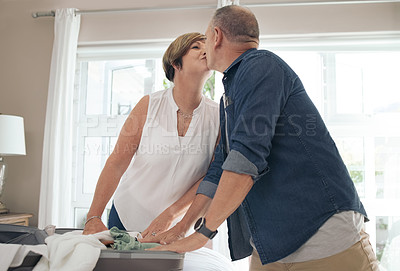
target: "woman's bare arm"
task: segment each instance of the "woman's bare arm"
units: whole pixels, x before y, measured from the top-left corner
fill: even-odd
[[[144,96],[134,108],[125,122],[119,135],[115,148],[107,160],[105,165],[101,173],[97,183],[93,200],[86,218],[96,217],[100,217],[109,201],[116,189],[123,174],[126,170],[139,145],[144,124],[146,120],[149,101],[149,96]],[[83,234],[91,234],[105,230],[108,228],[101,222],[101,219],[95,218],[87,222]]]

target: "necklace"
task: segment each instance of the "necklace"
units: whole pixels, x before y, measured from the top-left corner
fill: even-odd
[[[187,119],[193,117],[194,114],[193,113],[189,114],[186,114],[181,111],[182,110],[178,108],[177,113],[178,111],[178,115],[179,114],[185,119]]]

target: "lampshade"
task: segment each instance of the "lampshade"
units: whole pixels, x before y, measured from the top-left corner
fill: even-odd
[[[0,156],[26,155],[25,140],[24,126],[24,122],[23,118],[18,116],[4,115],[0,114]]]

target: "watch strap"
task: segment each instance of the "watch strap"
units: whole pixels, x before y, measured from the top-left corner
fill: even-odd
[[[208,238],[211,239],[213,239],[218,232],[218,230],[213,231],[207,228],[205,224],[205,219],[203,216],[202,218],[198,218],[200,219],[196,222],[195,229],[196,231],[202,234]]]

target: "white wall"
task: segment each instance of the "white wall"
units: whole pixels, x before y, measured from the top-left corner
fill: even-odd
[[[159,0],[155,1],[139,0],[134,1],[116,0],[112,1],[100,0],[0,0],[0,113],[24,116],[25,121],[27,155],[23,157],[8,157],[9,174],[3,198],[12,212],[29,212],[34,214],[31,225],[37,225],[44,125],[50,62],[53,38],[53,18],[44,18],[32,19],[31,12],[46,11],[63,7],[74,7],[82,10],[91,9],[149,7],[165,6],[167,1]],[[258,18],[262,35],[281,35],[335,32],[400,31],[400,3],[328,6],[252,8]],[[79,42],[84,44],[102,41],[146,39],[171,39],[185,32],[204,31],[213,12],[212,8],[179,12],[156,12],[91,15],[82,15]],[[179,0],[168,1],[170,6],[188,5],[216,5],[217,0],[177,1]],[[258,1],[240,1],[243,5]]]

